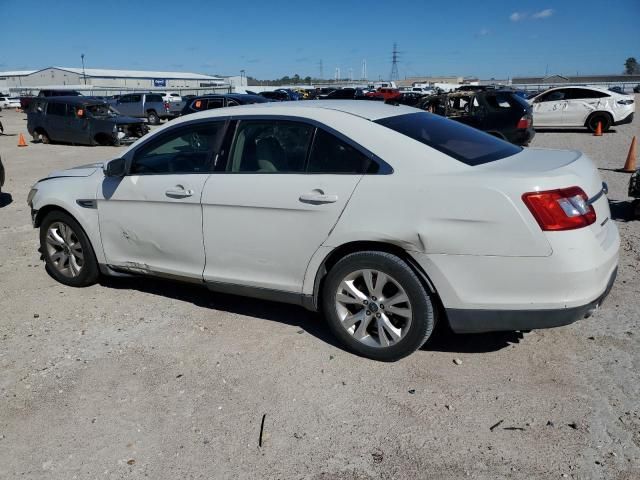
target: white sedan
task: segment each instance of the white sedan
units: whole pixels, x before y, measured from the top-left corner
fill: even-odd
[[[80,287],[95,283],[100,275],[160,276],[204,284],[212,290],[289,302],[322,311],[335,335],[355,353],[379,360],[396,360],[420,348],[430,336],[437,321],[446,321],[457,332],[524,330],[564,325],[591,314],[608,292],[617,271],[619,235],[609,210],[605,187],[591,159],[576,151],[523,149],[453,121],[412,108],[360,101],[263,103],[206,111],[170,123],[132,145],[119,159],[54,173],[34,185],[28,197],[49,274],[64,284]]]
[[[0,108],[20,108],[20,99],[17,97],[8,97],[0,96]]]
[[[632,122],[635,110],[634,97],[630,95],[622,94],[601,88],[580,86],[569,86],[550,89],[529,100],[533,109],[533,120],[534,127],[587,127],[591,132],[596,131],[599,122],[604,133],[612,126],[630,123]]]

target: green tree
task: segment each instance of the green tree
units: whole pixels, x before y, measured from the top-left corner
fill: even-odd
[[[629,57],[625,62],[625,73],[630,75],[633,74],[640,73],[640,67],[635,57]]]

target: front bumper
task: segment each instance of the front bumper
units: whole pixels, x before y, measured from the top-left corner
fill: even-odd
[[[567,325],[584,318],[588,318],[603,302],[610,292],[617,275],[617,268],[615,268],[608,281],[605,291],[596,299],[586,304],[574,307],[559,309],[529,310],[485,310],[463,309],[446,309],[449,324],[452,330],[457,333],[477,333],[501,331],[517,331],[557,327]]]

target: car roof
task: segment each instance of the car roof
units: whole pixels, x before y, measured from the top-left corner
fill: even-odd
[[[378,101],[356,100],[332,100],[331,102],[322,100],[277,102],[242,105],[226,108],[209,110],[190,115],[184,119],[189,119],[224,116],[232,116],[252,114],[307,116],[313,117],[319,111],[332,111],[356,116],[371,121],[405,114],[416,113],[417,109],[401,105],[391,105]]]
[[[540,93],[545,93],[551,91],[559,89],[584,89],[602,92],[605,93],[615,93],[617,92],[612,92],[609,90],[605,88],[593,86],[579,85],[568,85],[566,86],[558,86],[550,88]]]
[[[42,97],[37,101],[57,102],[61,102],[73,104],[81,104],[85,105],[92,104],[103,104],[107,102],[102,99],[94,98],[86,96],[57,96],[55,97]]]

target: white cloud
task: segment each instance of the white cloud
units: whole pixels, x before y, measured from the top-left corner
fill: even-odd
[[[516,22],[520,21],[526,18],[526,13],[520,12],[513,12],[509,17],[511,21]]]
[[[554,14],[554,10],[552,9],[545,9],[540,11],[533,14],[531,18],[537,19],[541,19],[550,17]]]

